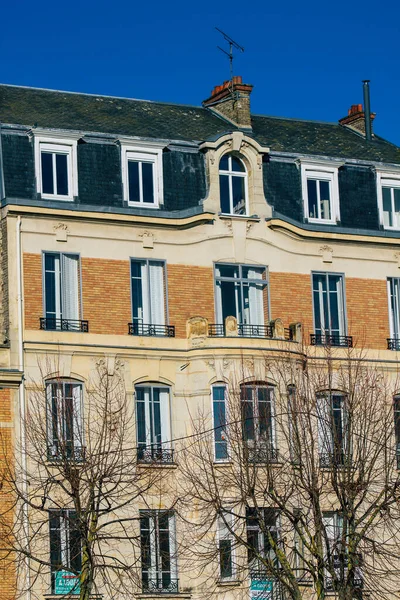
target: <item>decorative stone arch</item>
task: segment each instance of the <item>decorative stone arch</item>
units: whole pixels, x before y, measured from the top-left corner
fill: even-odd
[[[206,165],[208,184],[208,193],[204,201],[204,210],[220,214],[219,163],[224,154],[231,153],[239,158],[246,167],[248,186],[248,214],[240,217],[244,218],[256,215],[261,218],[272,216],[272,209],[267,203],[264,195],[262,161],[264,155],[269,153],[270,149],[266,146],[262,146],[255,140],[240,130],[223,135],[216,140],[203,142],[200,146],[200,150],[204,152],[206,159]]]

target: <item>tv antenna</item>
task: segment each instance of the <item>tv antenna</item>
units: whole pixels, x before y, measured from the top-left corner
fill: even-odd
[[[233,81],[233,50],[234,48],[240,51],[240,52],[244,52],[244,47],[241,46],[223,31],[217,27],[214,28],[223,36],[225,41],[229,43],[229,52],[228,52],[219,46],[216,47],[222,52],[229,57],[230,69],[230,80]]]

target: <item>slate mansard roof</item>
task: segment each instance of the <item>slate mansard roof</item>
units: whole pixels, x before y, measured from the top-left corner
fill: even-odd
[[[6,124],[18,124],[33,127],[81,130],[85,132],[92,132],[191,142],[200,142],[233,130],[234,126],[216,115],[207,108],[104,96],[74,93],[4,85],[0,85],[0,122]],[[254,115],[252,119],[253,135],[259,143],[270,147],[272,151],[302,154],[319,155],[360,160],[400,164],[400,149],[377,136],[369,143],[362,136],[338,124]]]

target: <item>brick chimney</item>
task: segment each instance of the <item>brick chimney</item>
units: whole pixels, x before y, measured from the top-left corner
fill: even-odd
[[[364,135],[366,134],[365,121],[365,115],[362,104],[356,104],[352,105],[348,111],[348,116],[345,117],[339,120],[340,125],[346,126],[359,132]],[[370,116],[372,122],[376,115],[376,113],[371,113]]]
[[[242,84],[242,76],[234,76],[231,80],[225,81],[222,85],[214,87],[209,98],[202,102],[203,106],[211,109],[232,122],[240,128],[251,129],[250,104],[250,96],[253,86],[249,84]]]

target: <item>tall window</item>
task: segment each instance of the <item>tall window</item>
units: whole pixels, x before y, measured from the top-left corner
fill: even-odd
[[[234,546],[233,525],[234,522],[232,513],[230,513],[225,511],[217,517],[217,530],[219,555],[220,575],[221,579],[230,579],[234,578],[235,574]]]
[[[141,148],[127,147],[122,145],[122,170],[124,193],[124,199],[127,201],[128,205],[146,208],[157,208],[162,202],[162,150],[159,148]]]
[[[64,595],[71,593],[75,594],[79,594],[79,576],[82,567],[81,552],[81,537],[76,512],[72,510],[49,510],[50,548],[51,576],[51,590],[53,594]]]
[[[82,388],[81,384],[68,381],[56,381],[47,383],[46,387],[47,413],[47,438],[48,444],[47,453],[49,459],[72,460],[82,460],[84,456],[84,439],[82,411]]]
[[[216,311],[218,323],[224,323],[227,316],[235,316],[239,326],[239,334],[246,336],[263,336],[264,314],[268,312],[267,284],[265,267],[256,267],[241,265],[215,264],[216,290]]]
[[[87,321],[85,326],[80,320],[79,267],[79,256],[73,254],[51,253],[46,252],[43,257],[44,263],[44,294],[45,318],[41,326],[46,329],[57,330],[87,331]]]
[[[385,228],[400,229],[400,186],[398,181],[396,186],[389,187],[383,186],[382,189],[383,223]]]
[[[37,190],[44,198],[59,200],[67,200],[71,201],[78,194],[77,183],[76,140],[70,140],[61,141],[53,140],[47,140],[44,138],[35,138],[35,158],[36,168]]]
[[[335,273],[313,273],[312,277],[313,291],[314,325],[314,329],[315,333],[312,337],[312,343],[337,346],[346,345],[351,345],[351,338],[346,335],[345,305],[344,298],[344,285],[343,276]]]
[[[227,390],[225,384],[217,384],[212,387],[213,413],[214,441],[214,455],[216,461],[224,461],[228,459],[227,419],[227,406],[226,400]]]
[[[337,393],[329,393],[317,396],[318,441],[320,456],[320,463],[321,467],[330,467],[334,465],[344,465],[348,455],[348,442],[347,419],[345,401],[345,395]]]
[[[388,349],[399,350],[400,348],[400,278],[388,278],[387,283],[388,288],[389,310],[390,338],[388,342]]]
[[[394,418],[395,438],[396,446],[396,450],[397,468],[400,469],[400,396],[398,395],[393,398]]]
[[[296,395],[296,387],[293,385],[289,385],[287,390],[288,406],[288,439],[290,459],[293,463],[299,463],[301,459],[301,441],[300,437],[301,433],[301,426],[300,417],[298,410]]]
[[[221,158],[219,166],[220,194],[221,212],[225,214],[234,214],[243,215],[248,214],[247,199],[247,176],[246,169],[242,161],[237,157],[231,154],[226,154]]]
[[[165,270],[165,263],[161,261],[135,260],[131,261],[132,314],[133,321],[131,334],[135,335],[151,335],[158,336],[173,335],[173,327],[165,325],[166,317],[166,312],[165,291],[166,287]]]
[[[135,390],[136,396],[137,443],[138,447],[138,460],[145,462],[173,462],[173,452],[171,444],[170,417],[170,392],[168,387],[158,386],[136,386]]]
[[[177,566],[175,540],[175,528],[174,515],[173,511],[140,511],[141,560],[142,572],[142,591],[145,593],[174,593],[178,592]]]
[[[339,199],[338,176],[338,170],[336,166],[315,165],[311,165],[302,164],[302,186],[305,212],[305,216],[310,222],[335,223],[339,220]]]
[[[275,509],[267,508],[260,508],[246,507],[246,522],[248,553],[248,561],[251,572],[261,572],[265,571],[265,567],[261,559],[264,558],[273,562],[275,561],[275,551],[273,547],[278,539],[278,515]]]
[[[277,450],[275,446],[274,396],[274,387],[261,383],[241,385],[242,422],[243,430],[243,437],[246,444],[248,455],[248,460],[256,462],[265,462],[277,459]]]

